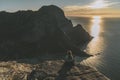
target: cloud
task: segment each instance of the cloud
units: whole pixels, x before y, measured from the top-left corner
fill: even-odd
[[[120,2],[112,2],[105,0],[97,0],[94,2],[89,4],[88,7],[92,8],[93,9],[106,8],[111,7],[120,3]]]
[[[118,16],[119,15],[120,17],[120,9],[117,9],[117,6],[120,6],[117,4],[120,4],[120,2],[112,2],[103,0],[99,1],[101,0],[97,0],[94,2],[90,3],[86,5],[81,6],[79,5],[72,5],[66,6],[63,8],[65,12],[66,15],[69,16],[91,16],[95,15],[108,16],[112,16],[110,15],[114,16]]]
[[[63,8],[65,12],[66,11],[89,11],[91,9],[87,6],[81,6],[77,5],[74,5],[70,6],[66,6]]]
[[[105,1],[107,7],[111,7],[115,5],[119,5],[120,3],[120,2],[115,2]]]
[[[93,9],[107,8],[112,8],[112,7],[117,5],[120,4],[120,2],[112,2],[105,0],[97,0],[94,2],[90,3],[86,5],[81,6],[79,5],[73,5],[65,6],[63,9],[66,11],[76,11],[80,10],[85,11],[89,11]]]

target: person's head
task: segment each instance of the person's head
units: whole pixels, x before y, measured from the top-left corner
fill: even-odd
[[[72,55],[72,51],[70,50],[68,50],[67,53],[68,55]]]

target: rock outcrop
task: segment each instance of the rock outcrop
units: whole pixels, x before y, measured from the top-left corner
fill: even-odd
[[[57,61],[51,60],[53,61],[45,61],[37,64],[31,65],[33,64],[18,63],[14,61],[4,62],[0,62],[0,80],[111,80],[109,79],[105,76],[96,70],[88,66],[80,65],[82,64],[77,64],[74,66],[70,68],[69,67],[67,64],[66,66],[64,60],[55,60]]]
[[[83,45],[92,39],[92,37],[85,31],[81,25],[78,25],[74,27],[71,21],[66,18],[63,11],[58,7],[53,5],[49,5],[51,6],[45,6],[41,7],[38,11],[29,11],[31,10],[25,11],[19,11],[14,13],[0,12],[0,55],[3,56],[8,55],[9,57],[12,56],[18,55],[20,58],[20,55],[26,56],[31,55],[41,54],[46,52],[48,53],[64,52],[67,50],[72,50],[74,54],[75,53],[81,55],[85,53],[86,52],[81,51],[79,46],[81,46]]]

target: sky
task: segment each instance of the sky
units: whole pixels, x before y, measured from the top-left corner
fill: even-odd
[[[56,5],[62,8],[67,16],[82,16],[80,15],[87,16],[96,15],[109,16],[113,15],[115,16],[119,16],[120,14],[120,0],[0,0],[0,11],[14,12],[20,10],[38,10],[41,6],[46,5],[52,5],[50,4]]]

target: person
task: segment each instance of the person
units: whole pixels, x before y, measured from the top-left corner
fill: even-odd
[[[75,61],[74,58],[72,54],[72,52],[73,51],[69,50],[68,49],[66,57],[66,61],[65,61],[68,65],[73,66],[74,66],[75,62],[74,64]]]
[[[66,80],[66,76],[68,72],[71,72],[69,71],[73,68],[74,64],[74,58],[72,54],[72,51],[70,50],[68,50],[66,56],[65,57],[65,61],[63,65],[62,65],[60,70],[58,72],[59,76],[56,77],[55,80]]]

